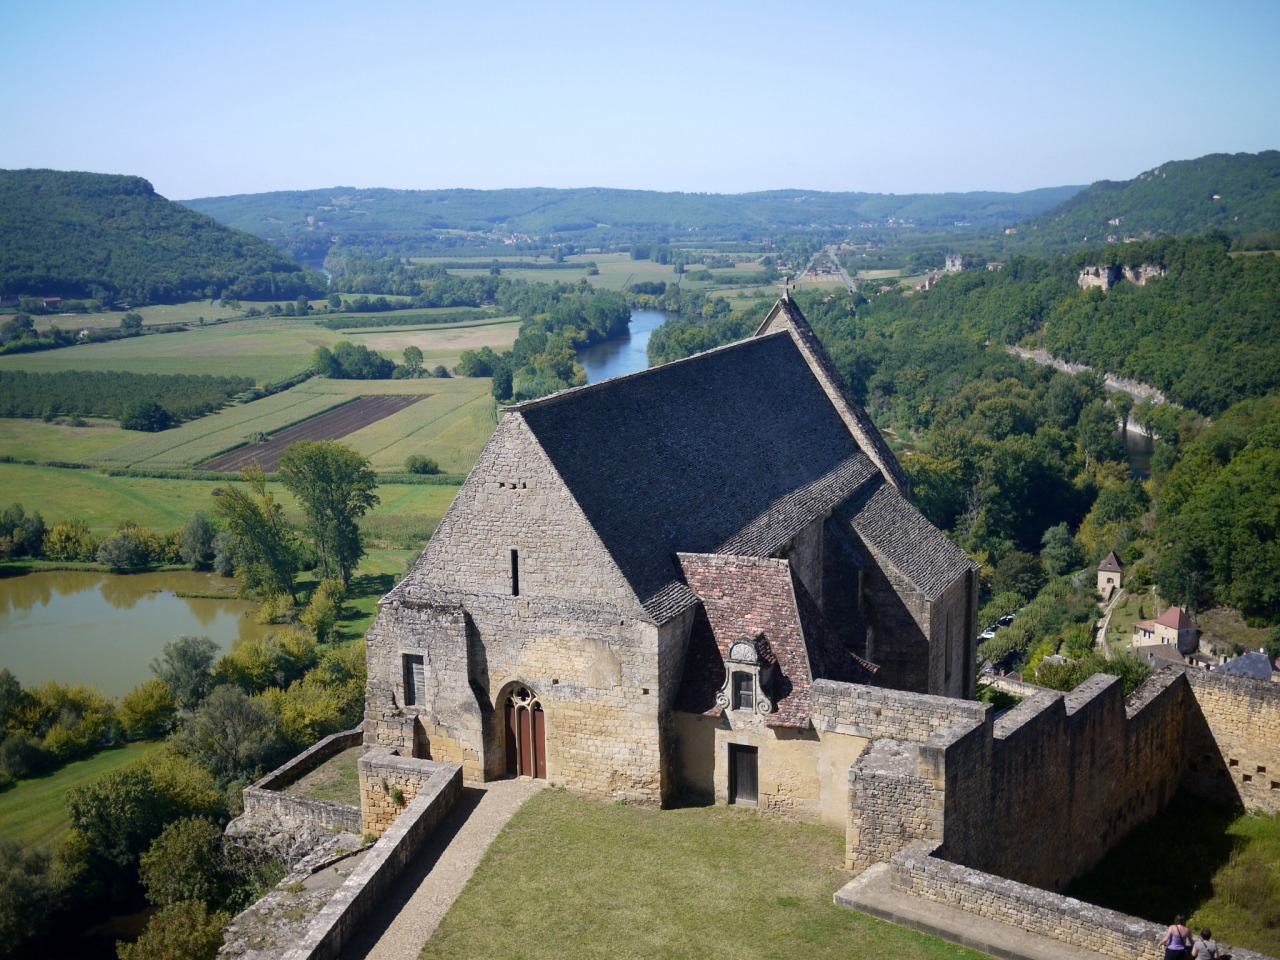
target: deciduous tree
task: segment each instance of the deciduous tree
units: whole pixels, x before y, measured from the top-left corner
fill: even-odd
[[[306,518],[305,530],[319,553],[324,577],[340,579],[345,585],[365,551],[358,522],[379,500],[375,492],[377,479],[366,457],[335,441],[303,441],[287,447],[281,459],[279,475],[286,488],[298,498]]]

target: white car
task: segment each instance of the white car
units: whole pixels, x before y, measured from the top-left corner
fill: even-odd
[[[996,636],[997,628],[996,626],[990,626],[979,637],[980,640],[988,640],[992,639]]]

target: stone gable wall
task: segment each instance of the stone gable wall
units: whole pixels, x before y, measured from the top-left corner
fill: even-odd
[[[511,592],[511,550],[519,551],[519,586],[521,595],[586,600],[615,606],[633,616],[643,616],[642,608],[521,415],[509,412],[501,422],[408,579],[469,592],[509,596]]]

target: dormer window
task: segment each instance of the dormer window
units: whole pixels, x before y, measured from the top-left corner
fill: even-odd
[[[754,641],[737,641],[731,645],[726,664],[726,677],[724,685],[717,696],[717,705],[724,709],[767,715],[773,712],[773,704],[768,694],[772,687],[776,665],[767,641],[762,633]]]
[[[732,673],[732,708],[750,710],[754,708],[755,698],[755,677],[752,673],[736,670]]]

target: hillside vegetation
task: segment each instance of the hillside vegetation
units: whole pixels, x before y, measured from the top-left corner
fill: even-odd
[[[165,303],[221,296],[249,299],[291,298],[322,292],[323,276],[303,269],[256,237],[224,226],[211,218],[157,195],[149,182],[139,177],[44,170],[0,170],[0,294],[87,297],[105,303],[121,300],[134,304]]]
[[[556,234],[575,242],[645,238],[671,234],[703,240],[760,238],[795,230],[846,228],[865,222],[884,224],[891,218],[921,226],[953,226],[958,221],[992,226],[1007,224],[1046,211],[1081,189],[1070,185],[1018,193],[879,194],[784,190],[732,195],[605,189],[410,190],[335,188],[207,198],[186,201],[189,207],[268,240],[298,256],[322,257],[336,234],[342,246],[403,253],[476,243],[464,234]]]
[[[1128,181],[1099,181],[1020,227],[1020,243],[1061,247],[1102,242],[1110,235],[1120,239],[1170,235],[1185,236],[1217,229],[1236,235],[1275,230],[1280,221],[1280,150],[1249,154],[1212,154],[1197,159],[1167,162]]]

